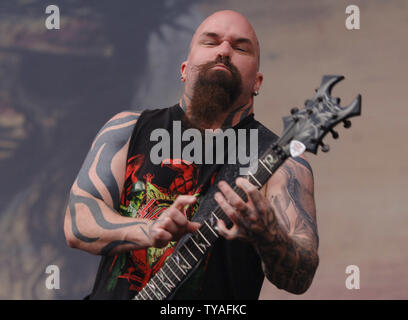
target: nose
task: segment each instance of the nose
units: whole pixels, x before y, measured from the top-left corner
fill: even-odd
[[[232,48],[229,42],[227,41],[223,41],[217,48],[217,57],[225,58],[226,57],[231,58]]]

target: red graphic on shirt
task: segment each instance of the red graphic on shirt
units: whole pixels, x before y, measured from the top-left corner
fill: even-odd
[[[121,204],[121,209],[122,215],[130,207],[135,208],[137,212],[136,218],[140,218],[154,220],[158,218],[162,212],[170,206],[178,195],[199,195],[204,185],[198,185],[199,168],[193,163],[180,159],[166,159],[161,162],[161,168],[166,167],[176,172],[176,175],[167,188],[154,184],[154,175],[150,173],[146,173],[143,177],[145,182],[138,180],[138,173],[143,164],[145,159],[144,155],[137,155],[129,158],[126,170],[124,189]],[[161,248],[151,248],[135,250],[125,254],[115,256],[109,271],[111,272],[111,277],[109,281],[108,290],[113,289],[116,285],[117,278],[127,279],[130,284],[129,289],[137,291],[141,290],[149,280],[163,265],[167,257],[171,255],[175,248],[176,242],[170,242],[167,247]],[[190,206],[186,213],[189,220],[198,207],[198,205]],[[216,174],[215,171],[211,178],[212,184]]]
[[[131,192],[131,189],[136,182],[138,181],[137,176],[137,174],[141,167],[143,163],[145,158],[144,154],[138,154],[128,159],[125,175],[124,190],[122,194],[121,200],[121,204],[127,207],[129,204],[130,199],[125,198],[128,194],[129,196]]]
[[[162,161],[162,167],[165,166],[177,172],[177,175],[169,187],[169,192],[175,192],[180,194],[191,195],[198,192],[195,190],[194,192],[193,188],[197,185],[199,169],[195,165],[188,161],[180,159],[166,159]]]

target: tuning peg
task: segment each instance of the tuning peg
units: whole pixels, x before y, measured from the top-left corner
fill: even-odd
[[[306,101],[305,99],[304,105],[306,106],[313,101],[309,100],[311,99],[307,99]]]
[[[290,111],[292,115],[298,113],[299,111],[300,110],[296,107],[295,107],[290,110]]]
[[[332,98],[332,102],[336,104],[340,104],[341,100],[339,97],[335,97],[337,98]]]
[[[321,143],[321,148],[322,152],[329,152],[330,148],[329,145],[327,145],[323,143]]]
[[[338,139],[339,137],[338,131],[337,133],[335,130],[331,129],[330,131],[332,135],[333,139]]]
[[[345,128],[350,128],[352,124],[350,120],[344,120],[343,123]]]

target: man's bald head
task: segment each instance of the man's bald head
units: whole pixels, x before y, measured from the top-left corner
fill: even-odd
[[[225,25],[230,23],[236,26],[240,26],[250,37],[246,38],[251,41],[253,44],[258,61],[257,64],[259,71],[260,63],[260,45],[254,29],[250,23],[247,18],[240,13],[232,10],[221,10],[223,11],[218,11],[207,17],[199,26],[196,30],[194,34],[190,43],[190,51],[195,41],[203,34],[221,22],[224,22]]]
[[[190,46],[190,50],[187,60],[182,63],[181,68],[182,81],[185,82],[185,95],[192,98],[191,103],[207,110],[212,110],[207,106],[213,103],[221,106],[213,109],[216,116],[218,112],[225,112],[244,105],[251,105],[253,97],[258,91],[262,83],[263,75],[259,71],[259,43],[253,27],[243,15],[234,11],[226,10],[214,13],[203,21],[194,34]],[[199,96],[202,103],[195,103],[199,100],[194,98]],[[197,93],[199,87],[202,94]],[[212,86],[205,88],[204,84]],[[219,99],[222,95],[226,99]],[[226,108],[220,108],[223,104]],[[202,102],[208,98],[209,101]],[[213,92],[210,96],[209,92]]]

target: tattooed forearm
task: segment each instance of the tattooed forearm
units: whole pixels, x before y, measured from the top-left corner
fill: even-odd
[[[102,209],[96,200],[91,198],[84,197],[78,196],[72,193],[71,194],[71,198],[70,204],[73,209],[75,215],[75,210],[74,205],[78,203],[82,203],[86,205],[91,213],[96,223],[100,227],[105,230],[112,230],[127,227],[129,226],[142,224],[146,225],[146,223],[138,221],[125,223],[112,223],[106,220],[103,214]],[[117,213],[113,210],[110,210],[113,213]],[[108,210],[110,209],[107,207]]]
[[[278,287],[297,294],[305,292],[310,285],[318,264],[317,245],[317,232],[313,194],[313,181],[311,173],[307,166],[300,165],[298,161],[288,160],[283,165],[269,180],[266,185],[266,195],[262,194],[257,188],[249,183],[247,179],[239,178],[235,182],[238,188],[232,189],[230,185],[223,181],[218,183],[220,192],[216,192],[214,196],[220,207],[233,222],[232,227],[227,229],[221,218],[217,224],[217,230],[226,240],[239,239],[252,243],[262,260],[264,272],[267,278]],[[244,191],[248,202],[243,201],[242,191]]]
[[[295,160],[290,159],[280,169],[285,181],[280,188],[269,194],[270,202],[273,206],[267,214],[276,217],[276,223],[275,228],[271,228],[272,232],[268,233],[266,237],[257,242],[256,247],[263,261],[264,272],[268,279],[278,287],[299,294],[305,292],[309,287],[312,281],[319,261],[317,252],[318,244],[318,238],[315,215],[315,209],[313,195],[313,184],[311,172],[307,166],[298,164]]]
[[[109,206],[104,206],[104,210],[101,207],[97,200],[87,197],[78,196],[71,192],[69,205],[71,216],[72,232],[75,237],[79,240],[87,243],[91,243],[96,241],[100,239],[99,237],[88,237],[82,234],[79,230],[76,222],[77,216],[75,205],[82,204],[86,206],[91,214],[93,218],[92,224],[94,222],[103,230],[114,230],[137,225],[146,225],[147,223],[142,221],[138,221],[123,223],[112,223],[106,220],[103,211],[110,211],[112,214],[116,214],[116,212],[108,207]],[[104,255],[111,251],[115,247],[122,244],[127,243],[133,243],[129,241],[117,241],[113,241],[108,244],[101,249],[100,254]]]
[[[100,252],[100,255],[106,255],[110,254],[113,250],[120,246],[128,244],[137,245],[135,242],[124,240],[117,240],[111,242],[102,248]]]
[[[277,228],[275,234],[269,238],[262,241],[258,241],[255,247],[262,258],[265,276],[280,289],[284,289],[290,292],[298,294],[304,293],[309,287],[313,279],[318,263],[318,258],[315,247],[306,238],[290,238],[286,232]]]
[[[296,165],[293,159],[289,159],[290,164],[284,164],[282,168],[286,175],[287,185],[287,190],[286,197],[293,203],[298,214],[297,221],[307,223],[309,228],[311,229],[311,234],[315,239],[318,245],[318,237],[315,219],[314,204],[313,190],[306,185],[301,185],[299,179],[305,180],[308,173],[312,171],[308,168]],[[299,229],[295,228],[299,233]]]
[[[275,215],[278,214],[281,222],[281,225],[285,230],[288,234],[290,231],[290,222],[286,214],[281,214],[286,211],[289,206],[290,202],[288,198],[289,197],[285,197],[280,194],[279,194],[272,198],[272,201],[276,209],[275,210]]]

